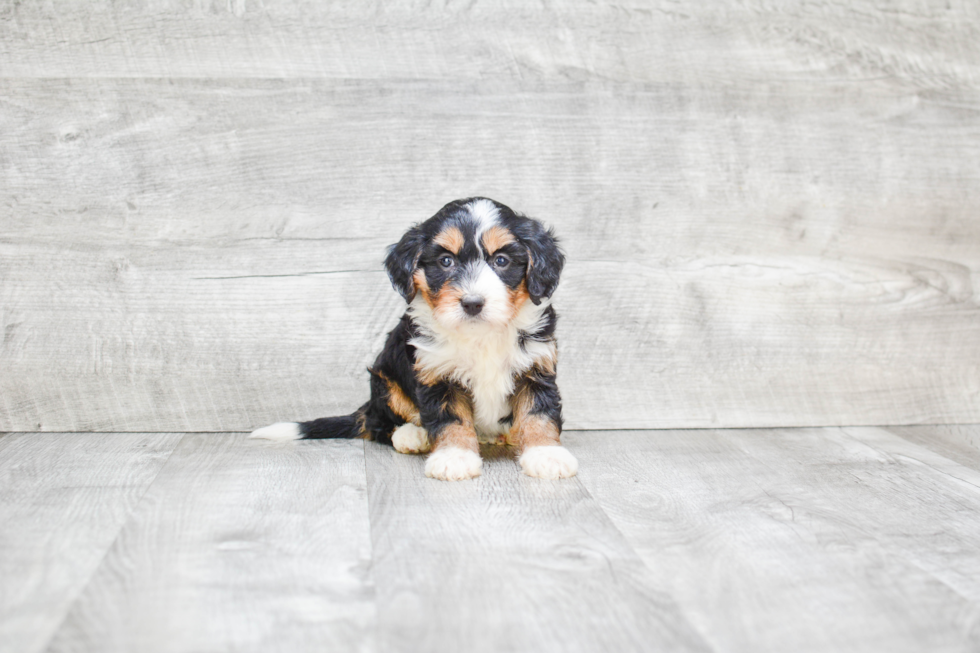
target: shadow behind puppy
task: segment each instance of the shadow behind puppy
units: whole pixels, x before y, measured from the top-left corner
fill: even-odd
[[[392,283],[410,305],[397,326],[387,336],[386,345],[370,369],[371,399],[352,414],[297,423],[277,423],[254,431],[250,437],[277,440],[332,438],[367,438],[392,445],[400,453],[430,453],[425,465],[426,476],[443,480],[461,480],[481,475],[479,440],[496,441],[500,438],[520,449],[519,463],[527,475],[551,479],[575,476],[579,464],[560,443],[561,401],[555,380],[557,357],[555,330],[557,317],[549,299],[557,287],[564,260],[553,234],[538,222],[486,197],[452,201],[426,221],[411,228],[389,251],[384,263]]]

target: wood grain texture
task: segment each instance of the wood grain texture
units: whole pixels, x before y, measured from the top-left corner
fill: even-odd
[[[487,447],[483,477],[451,484],[423,478],[423,458],[397,454],[389,447],[357,441],[275,444],[245,440],[242,434],[0,434],[0,651],[279,651],[603,650],[824,651],[976,651],[980,642],[980,469],[962,463],[951,442],[967,451],[980,426],[683,431],[566,432],[562,439],[581,461],[579,477],[558,482],[527,478],[503,448]]]
[[[149,651],[225,650],[246,651],[373,651],[371,629],[375,619],[373,589],[367,574],[371,557],[365,487],[363,450],[360,441],[293,443],[287,446],[245,440],[243,435],[186,434],[51,641],[48,651]]]
[[[280,78],[433,79],[558,78],[576,80],[593,77],[632,82],[697,81],[743,84],[813,74],[862,80],[891,76],[929,87],[948,88],[967,83],[977,85],[976,64],[980,57],[980,12],[970,0],[943,2],[897,0],[884,7],[873,0],[769,3],[765,1],[680,3],[670,0],[616,3],[536,4],[509,0],[473,3],[409,1],[348,3],[289,0],[274,3],[214,0],[140,2],[100,0],[78,4],[41,3],[0,2],[0,75],[14,77]]]
[[[948,458],[980,472],[980,425],[931,425],[929,426],[901,426],[889,427],[889,431],[919,445],[935,451]]]
[[[114,434],[108,435],[51,433],[47,434],[7,434],[0,437],[0,616],[0,651],[7,653],[32,653],[42,650],[101,561],[122,527],[182,436],[173,434]]]
[[[365,371],[402,308],[378,264],[384,250],[410,222],[429,216],[445,198],[485,192],[556,226],[570,261],[559,294],[562,389],[570,428],[971,422],[980,418],[980,334],[974,326],[980,317],[980,224],[973,217],[980,200],[980,134],[969,114],[879,82],[853,87],[787,83],[775,88],[730,90],[623,86],[602,82],[579,85],[348,84],[341,87],[306,82],[6,81],[4,132],[18,163],[4,167],[3,201],[12,209],[0,240],[4,337],[0,428],[30,430],[231,430],[349,411],[366,398]]]
[[[424,478],[422,457],[397,454],[390,448],[368,442],[365,446],[370,499],[373,552],[372,574],[377,590],[380,650],[390,651],[590,651],[709,650],[674,606],[672,598],[651,581],[647,570],[577,480],[543,481],[523,476],[514,460],[499,449],[486,448],[483,475],[471,481],[451,483]]]
[[[728,3],[607,3],[531,6],[524,3],[230,3],[161,1],[39,5],[0,1],[0,363],[0,430],[231,430],[349,411],[366,397],[365,370],[401,309],[379,268],[385,246],[451,198],[486,194],[555,225],[571,261],[559,293],[562,389],[570,428],[606,428],[980,422],[980,220],[980,16],[974,4],[920,2]]]
[[[669,588],[692,623],[716,651],[975,651],[980,644],[980,473],[881,428],[570,433],[563,439],[580,460],[581,481],[648,565],[657,582]]]

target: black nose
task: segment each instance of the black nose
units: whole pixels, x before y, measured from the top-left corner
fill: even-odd
[[[461,305],[466,313],[471,316],[477,316],[481,311],[486,301],[481,297],[464,297],[461,301]]]

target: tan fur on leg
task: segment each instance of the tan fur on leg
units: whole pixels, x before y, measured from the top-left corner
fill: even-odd
[[[525,474],[536,478],[551,479],[574,477],[578,470],[578,463],[574,456],[561,445],[558,427],[553,421],[545,416],[529,413],[534,402],[525,389],[516,394],[514,404],[514,424],[507,441],[514,443],[520,452],[519,462]]]
[[[472,410],[465,397],[460,396],[453,399],[452,412],[463,421],[447,425],[438,434],[431,453],[426,461],[425,470],[426,476],[441,480],[464,480],[479,476],[482,472],[482,460],[479,454],[479,444],[472,420]]]

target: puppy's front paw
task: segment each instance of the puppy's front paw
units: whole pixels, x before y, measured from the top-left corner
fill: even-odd
[[[392,434],[391,438],[393,446],[399,453],[410,454],[415,454],[428,452],[431,447],[427,431],[423,428],[410,423],[406,423],[396,428]]]
[[[478,454],[470,450],[453,447],[443,447],[429,455],[425,465],[425,475],[431,478],[448,481],[463,480],[473,478],[481,474],[482,460]]]
[[[519,462],[525,474],[536,478],[549,479],[569,478],[577,474],[578,468],[577,459],[566,449],[562,446],[535,446],[527,449],[519,458]]]

